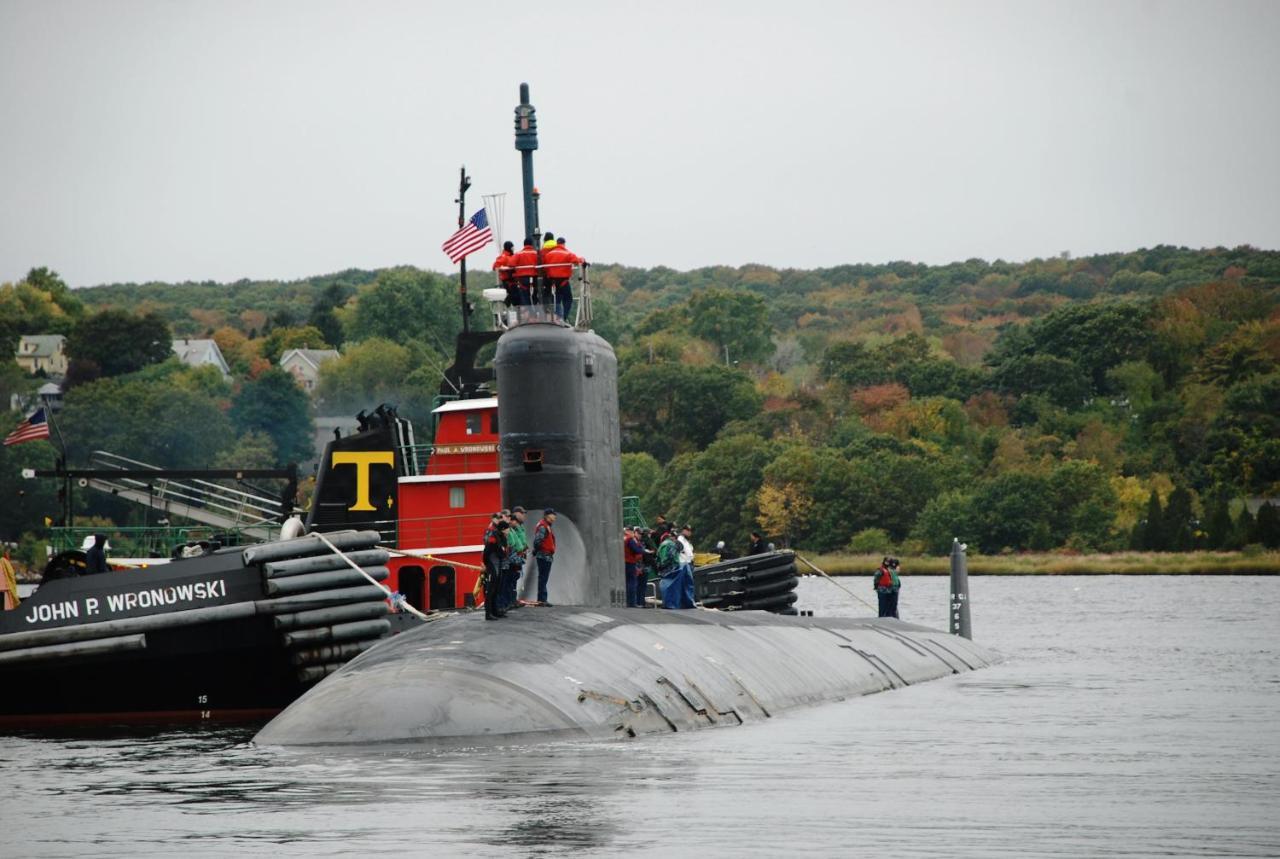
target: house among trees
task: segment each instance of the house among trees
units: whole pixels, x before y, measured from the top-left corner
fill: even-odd
[[[211,339],[184,339],[172,340],[172,350],[183,364],[193,367],[199,367],[208,365],[216,367],[225,379],[231,376],[230,368],[216,342]]]
[[[310,394],[314,393],[319,379],[319,368],[322,363],[340,357],[338,351],[333,349],[310,349],[300,348],[287,350],[281,357],[279,363],[280,367],[293,376],[302,388]]]
[[[67,371],[68,361],[65,349],[66,337],[60,334],[22,335],[19,341],[16,357],[17,364],[30,374],[42,373],[47,376],[64,377]]]
[[[15,411],[27,412],[39,405],[47,406],[54,412],[60,411],[63,404],[63,393],[60,385],[54,382],[46,382],[33,394],[24,394],[16,392],[10,395],[10,410]]]

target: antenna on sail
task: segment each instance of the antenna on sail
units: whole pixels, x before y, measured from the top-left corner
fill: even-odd
[[[489,223],[496,240],[496,246],[501,249],[504,242],[504,224],[505,200],[506,192],[482,196],[488,216]]]

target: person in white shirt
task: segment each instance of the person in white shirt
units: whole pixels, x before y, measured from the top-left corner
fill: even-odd
[[[674,591],[673,598],[670,602],[664,601],[669,607],[686,609],[695,607],[693,568],[694,551],[691,540],[692,530],[688,524],[680,529],[679,535],[676,539],[679,546],[679,553],[678,557],[679,567],[673,583],[668,586],[668,590]]]

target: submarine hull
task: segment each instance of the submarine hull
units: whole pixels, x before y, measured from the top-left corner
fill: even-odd
[[[443,748],[560,739],[604,739],[729,726],[768,719],[790,709],[892,689],[990,665],[998,657],[971,641],[893,619],[797,618],[762,612],[663,612],[628,609],[560,607],[514,611],[498,630],[474,612],[443,619],[383,642],[358,657],[292,704],[254,738],[257,744],[285,746],[332,746],[403,743]]]

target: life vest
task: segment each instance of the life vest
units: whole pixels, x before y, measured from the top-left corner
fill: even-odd
[[[554,280],[568,280],[572,275],[572,266],[582,261],[578,256],[570,251],[564,245],[556,245],[544,251],[543,258],[547,277]]]
[[[897,577],[889,568],[882,566],[878,570],[875,582],[876,588],[891,588],[899,585]]]
[[[550,556],[554,555],[556,550],[555,536],[551,524],[544,519],[539,522],[535,534],[534,544],[535,554]]]
[[[495,260],[491,269],[498,271],[500,280],[504,282],[510,281],[515,276],[511,267],[513,264],[514,255],[504,249],[500,255]]]
[[[513,256],[511,264],[516,267],[514,273],[515,277],[532,277],[538,275],[538,251],[531,246],[526,246]]]
[[[643,551],[635,537],[628,537],[624,542],[624,562],[628,565],[632,565],[639,564],[643,559]]]

